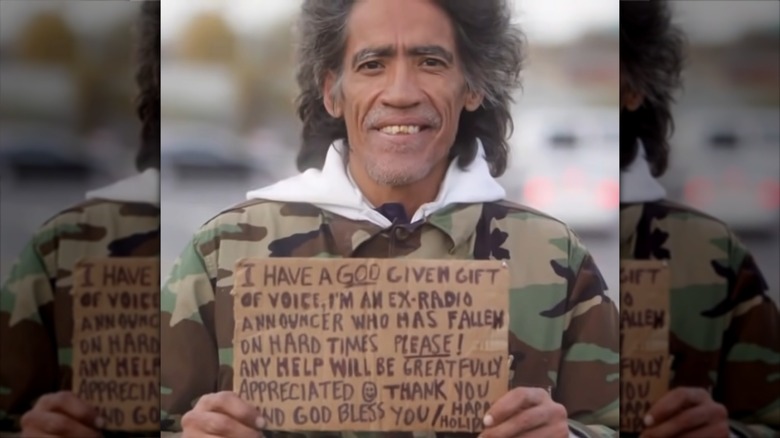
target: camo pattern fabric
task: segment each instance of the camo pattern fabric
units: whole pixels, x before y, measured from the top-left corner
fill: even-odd
[[[580,427],[584,436],[614,436],[618,421],[619,329],[617,308],[605,293],[606,285],[596,265],[576,235],[564,224],[537,211],[510,203],[460,204],[446,208],[415,224],[397,224],[385,229],[371,223],[346,219],[308,204],[284,203],[252,200],[226,210],[205,224],[182,252],[162,289],[161,348],[164,353],[162,369],[162,430],[181,431],[180,418],[195,405],[201,395],[233,389],[233,326],[232,271],[237,260],[247,257],[298,257],[456,259],[505,260],[513,274],[510,295],[510,339],[507,351],[514,356],[511,386],[540,387],[549,390],[554,400],[566,406],[574,427]],[[333,435],[289,432],[265,432],[265,436],[328,436]],[[413,434],[343,433],[337,436],[409,436]],[[418,437],[435,436],[431,433],[415,433]]]
[[[2,419],[2,430],[19,430],[19,418],[33,406],[38,397],[48,393],[72,389],[72,346],[73,322],[71,289],[72,283],[71,274],[76,263],[84,257],[159,257],[160,239],[160,209],[152,204],[118,202],[103,200],[88,200],[61,212],[50,219],[40,228],[19,256],[0,292],[0,415]]]
[[[683,205],[665,201],[621,205],[621,258],[667,260],[670,267],[671,282],[670,299],[670,353],[673,357],[670,387],[700,387],[711,391],[713,398],[727,408],[737,430],[749,437],[777,437],[777,430],[780,425],[780,319],[777,306],[767,294],[767,285],[752,256],[730,229],[721,221]]]

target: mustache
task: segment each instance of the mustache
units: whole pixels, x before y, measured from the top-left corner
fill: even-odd
[[[424,124],[434,129],[440,127],[441,119],[438,113],[430,107],[422,107],[408,112],[404,111],[402,112],[381,107],[371,109],[364,119],[364,124],[371,129],[375,129],[385,120],[389,118],[412,118],[420,121]]]

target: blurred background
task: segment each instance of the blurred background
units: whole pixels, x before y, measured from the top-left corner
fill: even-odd
[[[711,214],[729,224],[754,255],[768,282],[775,300],[780,299],[779,247],[780,233],[780,2],[755,0],[735,2],[691,0],[672,2],[676,22],[686,31],[689,42],[687,64],[683,77],[684,87],[674,108],[676,130],[671,141],[670,168],[662,180],[671,198]]]
[[[16,257],[43,222],[65,208],[83,200],[86,192],[135,173],[134,158],[139,142],[139,125],[134,112],[135,89],[133,52],[135,24],[139,2],[110,2],[2,0],[0,4],[0,243],[0,279],[4,279]]]
[[[198,227],[225,208],[244,200],[246,192],[298,173],[294,164],[299,142],[299,124],[292,105],[298,89],[294,81],[294,20],[301,0],[262,2],[254,0],[165,0],[162,4],[162,204],[162,271],[166,273]],[[603,272],[613,297],[617,296],[619,252],[617,233],[619,196],[618,128],[619,74],[618,2],[613,0],[547,0],[515,0],[515,17],[527,34],[528,49],[523,92],[518,94],[513,108],[515,127],[511,142],[511,165],[501,180],[511,201],[524,203],[564,220],[581,235]]]

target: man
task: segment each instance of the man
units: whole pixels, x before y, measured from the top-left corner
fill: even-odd
[[[641,437],[699,436],[704,437],[775,437],[779,423],[780,384],[777,358],[780,353],[780,320],[776,306],[766,294],[766,284],[753,258],[727,226],[715,218],[665,199],[665,190],[655,179],[665,172],[668,160],[672,94],[679,85],[683,59],[683,34],[671,22],[671,12],[666,1],[622,2],[620,7],[621,71],[621,257],[625,259],[662,259],[668,261],[671,276],[670,321],[670,353],[673,357],[670,390],[649,409]]]
[[[32,239],[19,257],[0,292],[0,417],[2,421],[0,432],[21,430],[23,437],[58,437],[145,436],[138,433],[130,434],[101,432],[107,422],[98,416],[96,409],[77,397],[73,391],[72,347],[71,342],[73,333],[72,272],[77,262],[84,257],[159,257],[159,44],[159,2],[147,1],[142,4],[138,69],[136,78],[139,89],[137,112],[142,124],[141,145],[136,162],[139,174],[101,189],[87,193],[86,200],[59,213],[45,223]]]
[[[566,225],[539,212],[503,201],[504,191],[494,179],[506,169],[510,93],[516,88],[522,60],[522,35],[510,25],[509,6],[501,0],[463,2],[419,0],[334,1],[309,0],[302,3],[298,113],[303,123],[303,145],[299,158],[300,175],[248,194],[248,201],[223,212],[205,224],[182,253],[162,291],[163,429],[182,430],[185,437],[256,437],[265,423],[256,410],[232,392],[232,272],[238,259],[246,257],[359,257],[505,260],[513,274],[509,352],[514,356],[512,389],[493,404],[484,419],[483,438],[524,437],[610,436],[617,421],[618,383],[618,331],[616,307],[603,292],[605,286],[593,259]]]

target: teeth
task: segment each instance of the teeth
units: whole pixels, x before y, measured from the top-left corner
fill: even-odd
[[[421,126],[413,125],[393,125],[387,126],[382,128],[381,131],[388,134],[395,135],[400,134],[398,133],[405,134],[414,134],[419,132]]]

